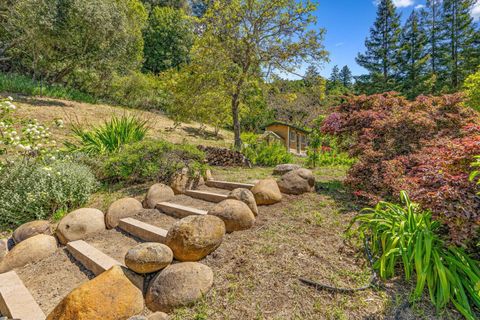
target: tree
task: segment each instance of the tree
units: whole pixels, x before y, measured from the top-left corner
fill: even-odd
[[[480,69],[476,73],[471,75],[465,80],[464,87],[466,99],[466,104],[472,108],[480,111]]]
[[[156,7],[167,7],[176,9],[183,10],[187,13],[189,12],[190,8],[189,1],[187,0],[142,0],[142,1],[149,12],[153,11]]]
[[[33,74],[34,78],[42,78],[51,82],[63,82],[76,81],[80,78],[96,79],[96,85],[101,85],[116,72],[123,73],[133,69],[138,69],[143,59],[143,46],[142,29],[147,16],[142,4],[137,0],[95,0],[73,1],[25,0],[16,0],[8,9],[7,19],[1,22],[5,37],[9,43],[6,55],[14,62],[14,66],[17,70]],[[76,79],[72,79],[72,74],[76,74]]]
[[[351,88],[353,84],[353,77],[352,73],[350,69],[346,64],[341,70],[339,75],[340,77],[340,81],[345,88]]]
[[[339,85],[341,83],[340,74],[340,70],[338,66],[339,65],[335,65],[332,70],[329,80],[333,86]]]
[[[471,13],[473,7],[476,2],[475,0],[443,0],[443,11],[442,22],[443,38],[445,39],[440,48],[442,54],[441,58],[441,62],[445,69],[443,77],[449,92],[459,89],[465,78],[470,74],[475,72],[476,68],[480,62],[479,34],[475,27]]]
[[[434,82],[430,93],[434,93],[438,91],[436,82],[440,69],[440,57],[441,57],[439,48],[442,41],[441,29],[442,23],[442,0],[427,0],[426,9],[421,10],[422,26],[425,31],[427,38],[427,44],[425,45],[425,49],[428,54],[430,69],[427,73],[427,78]]]
[[[395,89],[397,87],[398,65],[399,62],[397,53],[399,48],[399,43],[401,31],[400,24],[400,16],[397,12],[392,0],[381,0],[378,5],[377,16],[373,26],[370,30],[370,36],[366,39],[365,44],[367,51],[362,54],[358,54],[356,60],[358,64],[369,71],[369,80],[371,83],[373,91],[381,92]]]
[[[325,31],[321,29],[313,30],[310,26],[316,21],[313,13],[317,6],[309,1],[283,0],[239,0],[226,2],[214,1],[202,19],[205,26],[205,32],[201,35],[202,44],[205,48],[210,49],[210,56],[220,56],[219,60],[228,61],[225,65],[228,71],[229,94],[231,102],[231,110],[235,140],[235,147],[238,151],[241,147],[240,108],[246,87],[250,80],[259,77],[261,70],[276,69],[288,72],[293,72],[304,62],[318,65],[326,60],[327,54],[322,43]]]
[[[152,11],[148,19],[148,25],[144,32],[144,39],[145,43],[144,50],[145,61],[143,67],[144,70],[157,74],[170,68],[178,68],[189,60],[189,52],[193,43],[193,25],[190,18],[181,10],[176,9],[169,7],[155,7]]]
[[[402,92],[409,98],[414,98],[425,91],[425,75],[427,74],[428,62],[429,57],[425,49],[428,40],[426,34],[421,25],[420,16],[416,11],[413,11],[406,22],[402,32],[401,42],[400,73],[402,77]]]

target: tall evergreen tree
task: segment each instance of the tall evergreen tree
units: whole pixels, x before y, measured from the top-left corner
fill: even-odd
[[[425,85],[425,78],[427,74],[428,65],[427,65],[429,56],[425,49],[427,42],[427,37],[425,31],[422,27],[419,14],[414,9],[406,22],[402,32],[401,43],[400,66],[400,72],[402,79],[402,92],[409,98],[413,98],[426,90]]]
[[[445,82],[446,91],[457,90],[469,74],[474,73],[480,60],[480,52],[478,42],[478,31],[476,30],[471,11],[477,0],[443,0],[442,33],[444,40],[440,49],[442,54],[441,58],[441,62],[445,69],[442,77]]]
[[[422,18],[422,25],[427,37],[427,43],[425,47],[429,57],[429,69],[427,73],[429,79],[433,82],[432,87],[429,93],[435,93],[437,90],[435,81],[436,82],[440,69],[440,47],[442,40],[442,36],[441,32],[442,26],[442,0],[427,0],[426,5],[426,9],[422,10],[421,14]]]
[[[340,70],[337,64],[333,68],[329,79],[332,84],[339,84],[340,82]]]
[[[357,63],[369,71],[369,79],[373,91],[381,92],[395,89],[398,72],[398,53],[400,36],[401,32],[400,19],[400,14],[396,11],[396,7],[391,0],[381,0],[378,5],[377,16],[373,26],[370,30],[370,36],[366,39],[365,44],[367,51],[362,54],[358,54],[356,59]]]
[[[339,75],[340,79],[340,81],[345,88],[351,88],[353,84],[353,77],[352,73],[350,69],[346,64],[341,70]]]

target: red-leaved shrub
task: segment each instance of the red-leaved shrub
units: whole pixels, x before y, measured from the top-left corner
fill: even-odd
[[[394,200],[401,190],[406,190],[412,199],[433,211],[435,218],[443,222],[449,237],[453,242],[466,244],[471,240],[479,237],[480,215],[480,202],[475,184],[468,180],[471,164],[475,155],[480,155],[480,117],[478,113],[462,105],[462,96],[458,94],[435,97],[420,96],[414,101],[409,101],[394,92],[379,95],[351,97],[323,122],[322,131],[327,133],[341,135],[346,134],[354,137],[350,150],[351,155],[359,158],[349,172],[346,182],[354,191],[356,196],[373,203],[381,199]]]

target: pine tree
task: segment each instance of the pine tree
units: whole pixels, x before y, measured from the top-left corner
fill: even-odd
[[[444,41],[440,47],[441,55],[441,63],[445,68],[442,79],[446,88],[445,91],[449,91],[458,90],[467,76],[472,73],[474,73],[479,62],[479,57],[480,53],[478,43],[478,32],[475,27],[471,12],[476,0],[443,0],[442,25],[442,33]]]
[[[396,12],[396,7],[391,0],[381,0],[378,5],[377,16],[373,26],[370,30],[370,36],[366,39],[365,44],[367,51],[363,54],[358,54],[356,60],[358,64],[369,71],[369,80],[371,83],[372,91],[381,92],[395,89],[397,84],[398,66],[399,61],[398,56],[399,43],[401,31],[400,22],[400,14]]]
[[[400,72],[402,79],[402,92],[409,98],[413,98],[426,90],[425,85],[425,77],[427,73],[428,54],[425,49],[428,40],[425,31],[422,27],[419,14],[414,10],[409,17],[406,22],[402,32],[401,43],[400,66]]]
[[[346,65],[341,69],[340,74],[340,81],[345,88],[351,88],[353,84],[353,76],[351,71],[347,65]]]
[[[422,10],[421,14],[422,16],[422,25],[424,29],[428,39],[426,46],[427,51],[429,56],[429,61],[430,69],[428,73],[429,78],[436,78],[440,70],[440,52],[439,48],[442,41],[441,29],[442,21],[442,0],[427,0],[426,6],[426,10]],[[432,88],[432,93],[436,91],[435,88]]]

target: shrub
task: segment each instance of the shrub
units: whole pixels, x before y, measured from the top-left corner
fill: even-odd
[[[351,165],[356,161],[353,158],[349,157],[347,153],[341,152],[338,144],[337,137],[326,134],[322,134],[319,130],[314,130],[309,136],[309,144],[307,148],[307,157],[306,162],[307,166],[314,168],[318,166]]]
[[[425,287],[428,287],[431,301],[438,309],[445,308],[451,301],[458,311],[468,319],[475,319],[475,314],[472,310],[472,306],[480,307],[480,267],[479,262],[472,259],[462,250],[456,247],[446,248],[439,235],[440,223],[432,220],[432,212],[422,210],[419,205],[411,202],[407,194],[403,190],[400,194],[402,205],[386,202],[380,202],[373,208],[364,209],[358,216],[353,219],[352,224],[359,221],[359,227],[357,231],[366,242],[375,260],[374,268],[378,270],[381,277],[387,279],[393,277],[399,270],[403,270],[405,278],[409,281],[412,276],[416,276],[416,286],[412,298],[416,300],[422,297]]]
[[[178,145],[159,140],[148,140],[127,145],[121,151],[111,156],[106,162],[104,168],[105,179],[118,182],[123,181],[129,183],[140,183],[154,180],[160,182],[168,183],[176,172],[185,167],[189,168],[191,172],[201,171],[205,156],[203,152],[199,150],[194,146],[185,144]]]
[[[273,166],[279,164],[288,163],[293,161],[293,156],[286,150],[285,146],[280,143],[269,143],[265,141],[261,141],[258,136],[252,133],[243,133],[242,136],[242,140],[244,144],[242,149],[242,153],[251,161],[251,163],[256,165]]]
[[[73,126],[72,130],[75,137],[80,141],[80,145],[78,146],[72,143],[66,143],[70,150],[77,151],[89,154],[102,154],[117,151],[124,145],[143,140],[148,130],[147,121],[138,118],[134,116],[128,116],[124,115],[120,117],[115,116],[101,126],[93,129],[89,131],[85,130],[77,124]]]
[[[85,204],[89,197],[95,190],[97,186],[97,181],[87,166],[58,160],[48,165],[37,163],[22,162],[15,164],[9,165],[0,169],[0,204],[0,226],[10,228],[32,220],[49,218],[58,211],[65,212]]]
[[[466,104],[472,108],[478,110],[480,110],[480,70],[475,73],[469,76],[465,81],[464,85],[466,97]]]
[[[356,196],[375,202],[381,199],[395,199],[401,190],[406,190],[412,198],[426,208],[432,210],[434,218],[444,222],[450,239],[459,244],[466,244],[478,236],[480,204],[477,199],[474,184],[468,181],[469,166],[474,156],[480,154],[480,134],[479,117],[476,112],[462,105],[462,96],[458,94],[439,97],[430,97],[420,96],[414,101],[409,101],[395,93],[387,93],[378,95],[351,97],[323,122],[322,131],[326,133],[352,136],[353,140],[349,147],[350,155],[359,159],[349,171],[346,182],[355,192]]]
[[[472,181],[476,181],[477,185],[480,186],[480,170],[475,170],[473,171],[472,171],[469,177],[469,180]],[[472,164],[472,167],[476,168],[480,168],[480,156],[477,156],[475,157],[477,161]],[[480,196],[480,193],[479,194]]]

